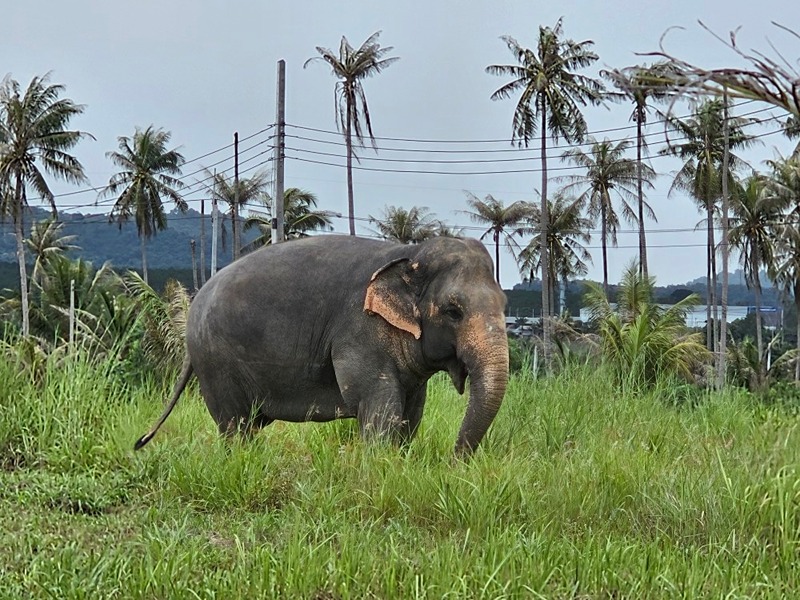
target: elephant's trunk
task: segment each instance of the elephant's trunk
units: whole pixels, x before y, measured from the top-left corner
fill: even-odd
[[[502,313],[499,317],[474,317],[467,325],[460,353],[469,373],[470,385],[469,404],[458,437],[455,448],[456,454],[463,456],[471,454],[478,446],[492,422],[501,404],[507,385],[509,364],[508,345]]]

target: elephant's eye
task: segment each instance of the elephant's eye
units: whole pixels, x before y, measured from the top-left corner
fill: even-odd
[[[455,321],[459,321],[463,319],[463,311],[458,307],[454,305],[449,305],[442,311],[445,315]]]

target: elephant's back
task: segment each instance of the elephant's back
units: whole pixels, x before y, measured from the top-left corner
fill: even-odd
[[[224,344],[229,352],[244,353],[265,344],[268,338],[282,337],[289,343],[307,343],[324,346],[326,333],[337,320],[353,318],[362,311],[365,291],[371,275],[405,248],[399,245],[349,236],[318,236],[266,247],[245,256],[220,271],[201,288],[192,304],[187,325],[187,340],[191,354],[203,351],[203,346]]]

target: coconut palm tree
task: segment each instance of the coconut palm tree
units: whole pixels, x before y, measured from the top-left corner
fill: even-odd
[[[179,368],[185,356],[186,323],[190,302],[190,295],[180,283],[174,280],[168,281],[163,294],[159,294],[134,272],[129,272],[125,279],[125,285],[128,293],[139,312],[142,328],[141,349],[150,362],[163,374],[172,373]]]
[[[553,199],[548,201],[548,210],[550,221],[547,238],[548,244],[550,289],[553,289],[556,280],[560,281],[560,303],[559,312],[563,313],[565,306],[565,294],[568,280],[588,273],[588,263],[592,262],[590,253],[584,245],[590,242],[591,236],[589,232],[591,221],[582,216],[582,202],[558,192]],[[534,273],[541,270],[541,237],[536,235],[518,256],[518,266],[523,277],[529,274],[532,281]],[[538,232],[541,227],[541,212],[534,206],[533,213],[528,219],[530,229]]]
[[[222,172],[212,172],[206,169],[206,186],[210,193],[212,200],[228,205],[228,212],[223,212],[222,227],[223,248],[226,237],[225,218],[229,218],[231,222],[231,228],[233,235],[233,242],[232,256],[235,261],[241,249],[241,242],[239,232],[239,216],[243,207],[255,201],[261,200],[268,195],[269,177],[266,172],[261,171],[248,178],[240,178],[237,183],[233,178],[228,177]]]
[[[645,177],[645,167],[642,157],[643,151],[648,146],[642,130],[647,120],[651,102],[664,102],[670,97],[672,88],[669,83],[670,67],[668,63],[661,61],[650,66],[640,65],[604,73],[624,97],[632,101],[635,106],[629,120],[636,123],[637,133],[636,137],[637,163],[637,216],[639,231],[639,263],[644,279],[648,277],[647,251],[645,225],[645,205],[643,189],[647,181]]]
[[[773,160],[768,160],[767,163],[771,170],[771,174],[764,180],[767,194],[774,197],[776,201],[784,206],[788,211],[788,220],[796,226],[800,223],[800,155],[793,154],[789,157],[780,156]]]
[[[587,282],[588,292],[585,298],[593,322],[597,325],[604,357],[621,386],[636,388],[653,386],[661,377],[679,376],[691,380],[695,368],[707,362],[708,354],[699,335],[688,333],[685,323],[686,315],[700,301],[694,293],[667,309],[662,308],[653,301],[654,278],[643,279],[635,262],[625,269],[618,288],[616,307],[611,305],[605,292],[599,285]]]
[[[600,224],[603,267],[603,290],[608,295],[608,263],[607,248],[609,240],[616,247],[619,217],[613,206],[612,195],[616,196],[620,203],[622,217],[630,223],[638,223],[637,211],[629,203],[638,199],[638,185],[639,181],[651,188],[655,173],[650,167],[623,156],[631,146],[631,142],[625,139],[616,143],[606,140],[599,142],[590,137],[591,149],[587,152],[577,146],[563,153],[562,158],[585,171],[585,174],[560,177],[559,180],[570,182],[565,186],[564,191],[579,194],[577,198],[587,206],[589,216],[593,222]],[[652,209],[643,199],[641,208],[649,217],[656,219]]]
[[[670,197],[679,191],[687,193],[697,201],[699,209],[706,214],[705,222],[707,229],[707,345],[713,349],[714,329],[711,306],[715,306],[716,274],[714,218],[717,203],[722,195],[722,165],[726,149],[725,138],[725,107],[722,99],[703,100],[696,106],[692,116],[686,119],[670,117],[667,124],[682,137],[683,142],[668,145],[661,153],[675,156],[685,162],[676,174],[669,191]],[[733,152],[749,147],[754,141],[743,132],[744,119],[728,116],[727,148],[729,169],[728,188],[735,189],[734,173],[747,164]]]
[[[119,152],[109,152],[105,155],[121,170],[110,177],[108,185],[100,192],[100,198],[116,196],[116,201],[110,213],[110,221],[119,223],[119,228],[133,216],[141,242],[143,280],[147,283],[148,279],[146,241],[160,230],[165,230],[167,226],[164,198],[171,200],[181,212],[187,212],[188,205],[178,192],[184,185],[178,177],[185,157],[175,149],[168,150],[171,133],[151,126],[143,130],[137,127],[133,137],[119,136]]]
[[[81,249],[72,243],[78,236],[72,235],[63,235],[64,224],[51,219],[46,219],[33,223],[31,230],[30,237],[24,240],[25,246],[34,258],[34,265],[31,278],[36,282],[41,271],[54,256],[59,256],[68,251]]]
[[[800,230],[797,225],[800,221],[800,154],[796,152],[788,157],[781,157],[767,162],[772,173],[764,179],[765,193],[773,199],[775,203],[786,211],[783,223],[776,226],[775,247],[775,256],[769,275],[773,280],[793,297],[798,314],[800,315]],[[795,360],[795,380],[800,382],[800,360]],[[797,353],[800,358],[800,317],[797,321],[798,330],[797,343]]]
[[[494,100],[509,98],[520,92],[512,122],[512,141],[527,147],[537,133],[540,137],[540,152],[542,169],[540,214],[543,242],[549,226],[548,205],[547,143],[548,133],[556,141],[561,138],[568,142],[581,142],[588,128],[579,106],[601,103],[605,89],[599,81],[575,71],[588,67],[599,59],[592,50],[593,40],[578,42],[563,37],[562,18],[552,27],[540,26],[536,50],[523,47],[512,36],[501,37],[516,59],[516,64],[487,66],[486,73],[512,78],[490,96]],[[549,302],[550,294],[545,277],[542,290],[543,315],[549,316],[551,312]],[[549,260],[546,243],[541,242],[543,272],[549,272]],[[543,323],[545,348],[549,341],[549,325],[546,318]]]
[[[48,75],[33,78],[24,92],[18,82],[7,75],[0,84],[0,215],[10,215],[14,223],[21,296],[22,332],[25,337],[30,332],[28,289],[24,242],[24,212],[28,205],[28,193],[29,189],[50,206],[54,215],[57,211],[53,195],[44,174],[76,184],[88,182],[81,163],[68,152],[82,139],[91,136],[84,132],[69,129],[70,119],[84,112],[84,106],[76,104],[70,99],[60,97],[65,89],[63,85],[51,84]]]
[[[80,258],[74,261],[61,254],[54,254],[43,264],[38,279],[32,279],[31,292],[31,319],[32,331],[43,338],[52,340],[58,337],[65,341],[68,336],[71,289],[74,283],[74,304],[76,324],[80,333],[87,334],[95,329],[102,314],[102,306],[106,301],[106,296],[120,294],[122,290],[120,277],[111,269],[109,262],[96,270],[91,263]],[[80,334],[80,338],[89,337]]]
[[[334,89],[334,96],[337,109],[336,120],[337,128],[344,131],[346,150],[348,201],[348,214],[350,235],[355,235],[355,220],[353,190],[352,161],[354,157],[353,138],[359,146],[363,147],[365,130],[372,143],[373,147],[377,149],[373,133],[371,118],[363,86],[362,80],[377,74],[398,60],[398,57],[385,57],[394,47],[381,47],[378,41],[380,30],[371,35],[358,49],[354,49],[345,37],[341,39],[338,54],[326,48],[317,45],[316,49],[320,56],[310,58],[304,64],[304,68],[314,61],[323,61],[331,67],[332,73],[338,80]]]
[[[794,116],[789,116],[784,125],[784,134],[791,140],[800,138],[800,117]],[[800,156],[800,143],[799,141],[793,152],[793,156],[797,157]]]
[[[775,247],[774,242],[781,217],[782,202],[767,192],[763,176],[753,175],[747,179],[731,197],[732,214],[729,235],[729,244],[739,250],[746,284],[755,294],[756,324],[756,332],[759,361],[763,359],[762,324],[761,313],[761,288],[760,273],[761,269],[774,270]]]
[[[800,233],[796,226],[778,227],[778,234],[776,238],[775,254],[773,258],[772,267],[769,272],[770,277],[780,286],[792,296],[795,306],[796,314],[800,315]],[[796,346],[798,358],[795,362],[795,381],[800,381],[800,316],[796,321]]]
[[[305,237],[315,231],[332,231],[331,218],[332,213],[315,210],[318,201],[315,195],[308,191],[293,187],[285,189],[284,196],[284,239],[288,241]],[[267,194],[261,198],[264,203],[263,211],[251,210],[244,226],[245,231],[255,228],[259,231],[259,236],[243,248],[243,252],[249,252],[262,246],[271,244],[272,210],[271,200]]]
[[[437,228],[439,224],[428,211],[427,207],[420,207],[414,206],[409,209],[405,209],[401,207],[387,206],[384,210],[383,219],[378,219],[370,215],[370,222],[375,223],[378,229],[376,233],[385,239],[405,244],[416,244],[437,235]]]
[[[522,234],[521,228],[529,217],[533,216],[533,207],[530,203],[523,201],[517,201],[508,206],[488,193],[483,201],[470,192],[467,192],[467,203],[472,210],[463,212],[469,215],[472,221],[489,227],[480,236],[481,241],[491,233],[495,246],[495,270],[497,283],[500,284],[500,247],[501,239],[505,242],[512,254],[516,257],[515,249],[519,247],[514,237]]]

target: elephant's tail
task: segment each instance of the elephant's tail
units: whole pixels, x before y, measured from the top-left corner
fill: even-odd
[[[143,447],[152,439],[168,417],[177,403],[181,395],[189,381],[193,373],[193,367],[188,355],[183,366],[182,371],[174,388],[172,396],[162,415],[152,429],[146,434],[137,440],[134,446],[134,451],[140,450]]]

